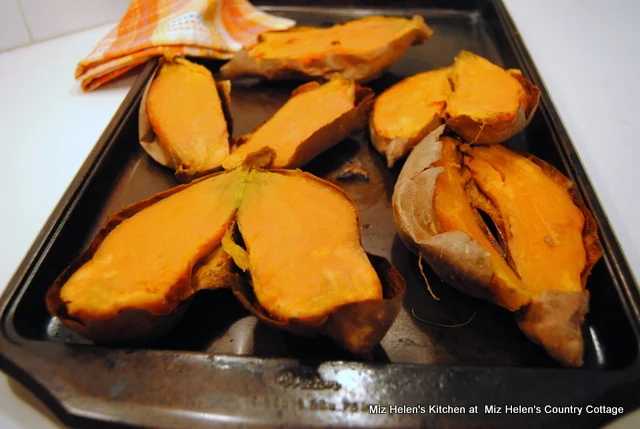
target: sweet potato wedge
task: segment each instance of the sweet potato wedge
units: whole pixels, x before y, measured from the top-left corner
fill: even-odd
[[[492,301],[513,312],[523,332],[546,349],[551,356],[567,366],[582,366],[583,343],[580,327],[588,306],[588,293],[585,289],[586,278],[601,255],[594,221],[570,181],[553,167],[539,160],[517,154],[501,146],[479,147],[467,145],[441,134],[444,127],[440,127],[420,142],[409,156],[399,176],[393,195],[394,214],[400,237],[412,250],[420,255],[446,282],[468,294]],[[498,241],[478,213],[479,209],[491,216],[501,233]]]
[[[224,77],[230,79],[241,77],[262,77],[270,80],[279,79],[305,79],[322,77],[327,78],[338,71],[345,79],[351,79],[359,83],[363,83],[376,77],[402,57],[410,46],[424,42],[432,36],[433,31],[419,15],[409,19],[394,17],[371,16],[326,28],[298,27],[283,31],[266,32],[260,35],[257,44],[250,49],[241,51],[220,69]]]
[[[523,130],[534,115],[539,101],[540,91],[517,70],[505,70],[483,58],[468,51],[462,51],[456,56],[450,75],[453,91],[447,102],[445,113],[449,127],[468,142],[493,144],[502,142]]]
[[[230,119],[228,112],[230,85],[228,81],[216,83],[210,71],[203,66],[190,62],[183,58],[177,57],[170,59],[162,59],[156,75],[150,81],[143,95],[139,113],[139,136],[141,145],[154,160],[167,167],[172,168],[180,181],[187,182],[195,178],[220,169],[229,152]]]
[[[187,187],[177,187],[125,208],[113,216],[94,238],[89,246],[55,281],[47,294],[47,305],[50,312],[73,330],[88,338],[103,342],[147,341],[161,335],[179,316],[192,294],[200,288],[219,287],[219,283],[211,279],[231,276],[230,272],[225,273],[225,258],[215,252],[236,211],[236,201],[241,175],[240,171],[212,176]],[[192,281],[192,273],[197,264],[204,259],[208,272],[202,271],[197,281]]]
[[[444,68],[418,74],[403,80],[382,93],[375,101],[369,123],[370,136],[375,149],[385,156],[389,168],[393,167],[396,161],[406,156],[418,142],[435,129],[443,122],[443,114],[451,89],[449,81],[450,68]]]
[[[242,165],[263,168],[296,168],[305,164],[319,154],[345,139],[351,132],[361,129],[365,126],[373,98],[373,92],[367,88],[362,87],[349,80],[334,76],[330,81],[322,85],[312,82],[300,86],[293,92],[292,96],[276,113],[273,117],[249,135],[239,138],[234,144],[232,154],[222,163],[225,169],[233,169]]]
[[[238,212],[238,226],[246,254],[240,257],[239,266],[244,266],[250,275],[251,287],[239,287],[234,290],[245,306],[262,320],[277,327],[297,333],[324,333],[348,350],[360,354],[369,352],[383,337],[398,313],[404,292],[404,283],[400,275],[386,262],[367,255],[361,246],[358,214],[355,206],[342,190],[309,174],[298,171],[282,170],[278,171],[254,173],[248,181]],[[238,248],[227,251],[237,259]]]

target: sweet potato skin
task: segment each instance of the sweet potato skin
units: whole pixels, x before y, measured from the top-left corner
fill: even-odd
[[[441,158],[442,143],[438,140],[445,127],[440,126],[420,142],[409,156],[397,180],[392,198],[393,213],[399,236],[408,248],[426,261],[438,276],[457,289],[472,296],[494,302],[498,300],[487,287],[494,273],[490,261],[490,255],[486,250],[464,232],[460,231],[443,232],[435,214],[433,203],[437,176],[444,171],[442,167],[430,167]]]
[[[419,172],[406,181],[398,181],[395,186],[392,201],[395,222],[397,226],[398,235],[414,254],[420,254],[421,246],[441,231],[433,206],[435,185],[438,175],[444,170],[441,166]]]
[[[589,295],[587,291],[568,292],[564,291],[545,291],[534,297],[531,303],[523,309],[515,314],[516,320],[520,328],[529,339],[542,346],[555,359],[566,366],[579,367],[583,365],[584,344],[581,327],[589,307]]]
[[[400,37],[372,51],[357,54],[329,53],[320,58],[308,61],[292,58],[267,58],[257,59],[251,56],[250,51],[242,50],[220,69],[222,76],[227,79],[234,79],[247,76],[254,77],[260,77],[270,80],[307,80],[317,78],[323,78],[328,79],[334,73],[338,72],[346,79],[351,79],[359,83],[365,83],[375,78],[399,59],[411,45],[423,42],[432,36],[433,30],[425,24],[421,16],[415,16],[410,20],[414,28]]]
[[[481,121],[464,115],[449,117],[446,121],[447,126],[464,139],[470,143],[491,144],[497,144],[503,142],[522,131],[530,122],[536,112],[540,96],[540,90],[522,75],[519,71],[507,70],[507,72],[521,84],[527,95],[527,103],[523,106],[521,105],[511,118],[495,117],[497,118],[487,118]]]

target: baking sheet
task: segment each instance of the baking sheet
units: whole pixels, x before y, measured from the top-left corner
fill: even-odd
[[[49,393],[72,410],[59,412],[65,417],[91,412],[94,418],[105,419],[116,409],[121,411],[118,421],[193,427],[212,421],[249,424],[260,415],[268,422],[323,424],[335,423],[370,426],[429,421],[443,425],[470,425],[472,420],[438,414],[395,416],[369,414],[367,405],[378,403],[412,404],[429,403],[472,405],[489,401],[532,400],[542,393],[558,402],[593,399],[605,391],[625,392],[624,385],[637,378],[638,322],[632,311],[637,304],[628,270],[576,156],[543,90],[542,104],[527,130],[507,142],[510,148],[527,151],[553,164],[575,181],[599,223],[606,255],[594,269],[587,286],[591,294],[591,310],[585,324],[585,368],[578,370],[563,369],[519,331],[510,312],[467,296],[441,283],[426,266],[424,272],[439,302],[428,293],[415,258],[397,237],[390,204],[393,186],[401,165],[389,170],[364,133],[353,135],[303,168],[342,187],[358,206],[362,225],[362,242],[367,251],[388,258],[404,276],[408,287],[403,309],[370,361],[362,361],[336,347],[326,338],[300,338],[257,323],[226,290],[200,292],[179,324],[167,337],[142,349],[126,350],[97,347],[63,327],[45,311],[44,295],[49,285],[68,263],[79,254],[106,219],[122,207],[177,185],[171,171],[155,163],[138,145],[137,111],[142,90],[155,69],[148,66],[49,222],[44,233],[3,298],[3,336],[19,346],[3,349],[4,369],[46,386]],[[461,49],[471,50],[504,67],[521,68],[537,85],[535,70],[516,39],[500,3],[488,1],[455,3],[436,2],[420,9],[415,2],[406,2],[408,8],[373,10],[370,2],[349,8],[269,6],[268,11],[297,20],[300,25],[330,25],[374,13],[406,15],[420,13],[437,34],[427,43],[411,48],[403,58],[369,86],[377,93],[409,75],[450,64]],[[233,85],[231,110],[235,137],[247,133],[276,112],[297,84],[248,81]],[[354,164],[369,172],[369,181],[342,182],[336,177],[345,166]],[[478,422],[510,425],[513,420],[484,415]],[[415,316],[437,324],[460,324],[475,316],[464,327],[444,328],[419,321]],[[222,62],[200,61],[215,72]],[[603,422],[607,416],[597,416],[586,423]],[[173,418],[157,420],[169,410]],[[70,399],[68,391],[81,392]]]

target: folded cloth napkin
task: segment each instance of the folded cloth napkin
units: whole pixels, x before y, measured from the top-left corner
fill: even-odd
[[[76,79],[81,79],[82,90],[90,91],[96,88],[155,56],[172,55],[181,55],[222,59],[228,59],[236,52],[255,43],[258,35],[265,31],[286,29],[296,25],[294,21],[267,14],[258,10],[248,0],[131,0],[129,7],[122,19],[94,49],[89,56],[78,64],[75,74]]]

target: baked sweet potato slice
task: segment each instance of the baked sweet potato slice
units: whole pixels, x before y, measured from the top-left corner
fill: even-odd
[[[177,187],[126,208],[114,215],[93,239],[88,249],[61,274],[49,290],[47,304],[49,311],[72,329],[91,339],[104,342],[139,341],[147,340],[161,334],[177,318],[185,303],[198,288],[220,286],[212,279],[226,276],[224,255],[215,252],[235,214],[242,173],[238,171],[212,176],[187,187]],[[202,259],[210,272],[201,272],[201,278],[194,282],[191,275],[194,269]]]
[[[226,114],[230,89],[229,82],[217,84],[209,70],[203,66],[190,62],[183,58],[178,57],[171,59],[163,59],[156,76],[151,80],[142,100],[139,125],[140,142],[147,152],[158,162],[175,170],[177,179],[185,182],[219,169],[229,154],[229,128]]]
[[[583,345],[580,327],[588,306],[588,294],[584,289],[586,278],[601,254],[594,222],[569,180],[548,164],[519,155],[501,146],[480,147],[464,145],[448,137],[441,137],[442,126],[420,142],[409,156],[400,174],[393,195],[394,216],[400,236],[409,247],[427,261],[436,273],[451,285],[473,296],[490,300],[514,312],[522,331],[546,349],[550,355],[565,365],[578,366],[582,364]],[[478,207],[493,218],[504,239],[499,244],[477,211]]]
[[[385,91],[375,100],[369,123],[370,136],[374,147],[385,156],[389,168],[393,167],[396,161],[406,156],[418,142],[443,123],[443,114],[451,89],[449,81],[450,68],[444,68],[418,74],[403,80]]]
[[[276,113],[273,117],[249,135],[238,139],[231,154],[222,164],[225,169],[233,169],[242,165],[266,168],[296,168],[305,164],[322,152],[332,147],[343,140],[352,132],[364,128],[370,110],[373,94],[368,88],[361,87],[352,81],[335,77],[323,85],[313,82],[302,85],[293,92],[292,96]]]
[[[410,155],[396,183],[392,200],[396,225],[401,238],[411,249],[420,254],[440,277],[461,291],[476,297],[492,301],[512,311],[517,310],[530,301],[529,294],[522,288],[520,280],[502,257],[496,242],[487,232],[486,225],[481,223],[465,192],[465,178],[462,171],[462,156],[457,149],[458,141],[450,137],[440,136],[443,129],[442,125],[422,141]]]
[[[465,162],[478,186],[497,208],[504,226],[504,234],[510,255],[524,287],[532,294],[531,303],[522,310],[518,318],[519,324],[527,336],[544,347],[555,358],[569,365],[578,366],[582,364],[583,344],[581,325],[588,310],[588,293],[585,289],[586,280],[594,264],[602,254],[598,245],[595,223],[589,211],[584,207],[570,181],[549,164],[520,155],[501,146],[483,147],[464,146]]]
[[[321,77],[328,78],[337,71],[345,78],[361,83],[368,81],[376,77],[402,57],[410,46],[424,42],[433,35],[433,31],[420,16],[415,16],[411,19],[396,17],[370,16],[328,28],[296,27],[283,31],[267,32],[260,35],[257,44],[249,50],[242,50],[220,69],[223,77],[232,79],[245,76],[262,77],[268,79],[305,79]]]
[[[238,215],[238,225],[248,252],[254,291],[259,302],[270,314],[283,319],[297,319],[303,322],[315,323],[316,319],[324,319],[327,313],[339,306],[356,301],[382,298],[382,286],[360,243],[356,208],[344,195],[309,175],[300,173],[295,175],[262,172],[253,174],[243,196]]]
[[[235,289],[243,303],[263,320],[278,327],[298,333],[323,332],[354,353],[366,353],[383,337],[397,314],[405,290],[400,275],[388,264],[378,261],[376,270],[360,243],[360,232],[357,209],[348,197],[338,188],[309,174],[298,171],[283,170],[270,172],[251,172],[237,214],[239,231],[247,254],[239,257],[238,265],[250,272],[252,289]],[[236,249],[228,251],[235,259],[241,250]]]
[[[456,56],[450,75],[453,91],[447,102],[445,113],[447,117],[447,125],[455,132],[470,143],[501,143],[524,129],[534,115],[539,99],[540,91],[517,70],[505,70],[482,57],[468,51],[462,51]]]
[[[370,134],[373,145],[385,158],[390,169],[396,161],[409,153],[416,144],[443,122],[457,134],[470,143],[501,143],[524,129],[535,113],[539,100],[540,91],[517,70],[505,70],[483,58],[468,51],[461,51],[456,57],[453,66],[418,74],[403,80],[385,91],[376,99],[370,120]]]

